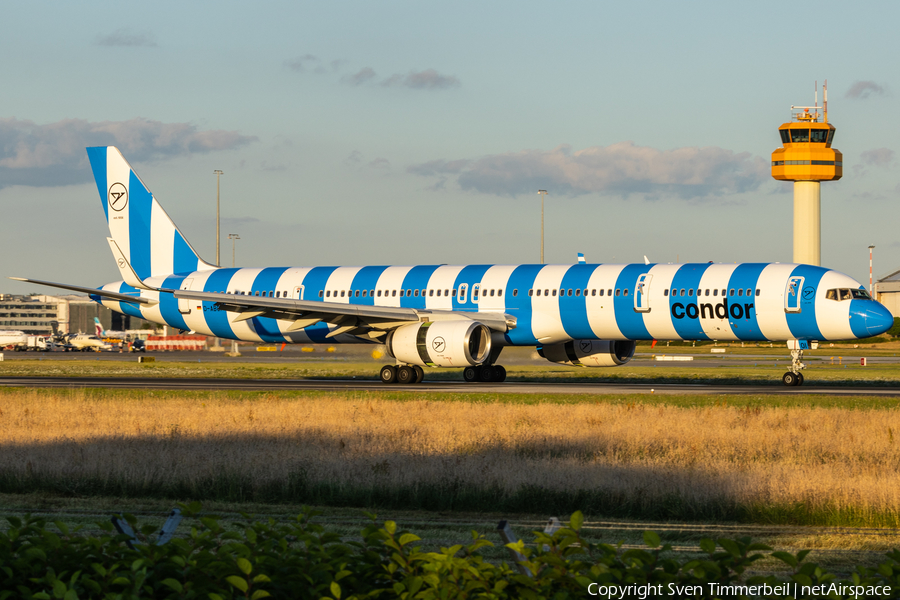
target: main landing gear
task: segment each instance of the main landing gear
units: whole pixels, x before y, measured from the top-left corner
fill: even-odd
[[[506,371],[504,367],[499,365],[480,365],[467,367],[463,370],[463,377],[466,382],[503,382],[506,378]]]
[[[380,370],[380,378],[383,383],[390,384],[394,383],[407,384],[416,384],[421,382],[424,378],[424,370],[420,367],[416,365],[404,365],[400,366],[386,365]]]

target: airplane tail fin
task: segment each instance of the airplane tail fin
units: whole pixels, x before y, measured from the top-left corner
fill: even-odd
[[[88,156],[107,219],[111,236],[140,279],[177,273],[217,268],[202,260],[115,146],[87,148]]]
[[[104,330],[101,323],[100,324],[99,318],[95,317],[94,319],[95,327],[95,334],[100,338],[104,337]]]

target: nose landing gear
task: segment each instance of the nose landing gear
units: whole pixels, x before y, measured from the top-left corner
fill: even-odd
[[[788,340],[787,345],[791,351],[792,363],[788,371],[782,376],[782,380],[785,386],[803,386],[804,378],[800,371],[806,367],[802,360],[804,350],[818,348],[818,342],[805,340]]]

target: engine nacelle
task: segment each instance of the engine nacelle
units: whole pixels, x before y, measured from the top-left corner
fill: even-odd
[[[467,320],[451,321],[447,320],[412,324],[399,327],[391,333],[386,342],[388,353],[401,362],[422,366],[463,367],[481,364],[489,357],[491,348],[491,332],[487,326],[479,322]]]
[[[539,355],[551,362],[573,366],[592,367],[609,367],[622,365],[632,360],[635,350],[635,341],[575,340],[567,342],[548,345],[538,346],[537,350]]]

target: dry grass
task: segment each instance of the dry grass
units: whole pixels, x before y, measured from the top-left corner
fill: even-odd
[[[146,394],[124,399],[94,398],[88,391],[0,391],[0,491],[52,490],[80,494],[120,492],[220,498],[236,494],[244,498],[439,508],[502,509],[562,512],[575,508],[639,516],[682,518],[735,518],[837,524],[900,525],[900,409],[858,410],[837,408],[681,407],[638,404],[532,404],[407,401],[373,399],[274,397],[261,394],[229,395],[217,393],[183,399]]]

